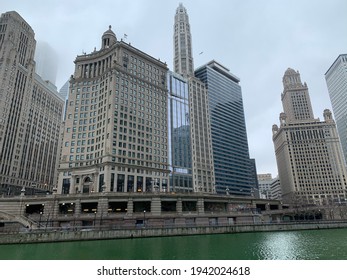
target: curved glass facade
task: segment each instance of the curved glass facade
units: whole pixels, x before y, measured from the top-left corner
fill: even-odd
[[[253,186],[255,186],[254,178],[251,169],[243,105],[241,89],[238,78],[232,75],[227,69],[213,61],[195,71],[195,75],[205,83],[208,90],[208,96],[210,112],[212,144],[214,163],[216,193],[227,193],[237,195],[251,195]]]

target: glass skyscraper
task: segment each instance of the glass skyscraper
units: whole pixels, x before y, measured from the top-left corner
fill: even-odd
[[[250,160],[245,121],[241,88],[239,84],[240,80],[235,76],[226,68],[214,60],[195,70],[195,76],[205,83],[208,91],[208,96],[211,124],[211,130],[213,157],[214,161],[215,181],[216,192],[221,194],[244,195],[251,195],[256,184],[251,171],[251,164]]]
[[[180,192],[193,192],[192,178],[191,145],[189,112],[188,85],[187,80],[181,76],[170,71],[168,74],[168,108],[169,116],[168,114],[169,142],[169,161],[171,173],[170,174],[170,183],[171,191]]]
[[[325,74],[325,77],[335,118],[336,124],[342,147],[345,159],[347,162],[347,116],[346,112],[347,108],[347,54],[340,54]]]

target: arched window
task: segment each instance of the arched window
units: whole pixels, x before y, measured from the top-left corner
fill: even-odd
[[[92,182],[91,178],[89,176],[84,179],[84,183],[88,183]]]

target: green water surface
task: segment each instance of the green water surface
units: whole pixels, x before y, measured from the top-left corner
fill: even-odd
[[[343,260],[347,259],[347,229],[331,229],[327,230],[313,230],[278,232],[265,232],[230,234],[188,236],[153,238],[108,240],[92,241],[64,242],[34,244],[0,245],[0,259],[5,260],[104,260],[151,260],[155,259],[164,260],[273,260]]]

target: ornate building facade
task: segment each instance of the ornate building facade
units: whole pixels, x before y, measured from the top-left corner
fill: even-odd
[[[345,167],[340,143],[335,124],[329,109],[324,110],[324,122],[314,118],[307,85],[302,83],[299,72],[289,68],[285,72],[283,79],[283,86],[282,101],[284,112],[280,114],[280,126],[273,125],[273,139],[282,191],[283,200],[287,202],[305,204],[328,204],[340,202],[346,200],[346,181],[347,175]]]
[[[70,80],[69,93],[62,152],[59,171],[58,193],[119,192],[169,191],[168,144],[168,127],[167,110],[168,106],[167,79],[167,68],[166,64],[122,41],[118,41],[111,27],[102,36],[102,45],[100,50],[77,57],[75,61],[75,71]]]

